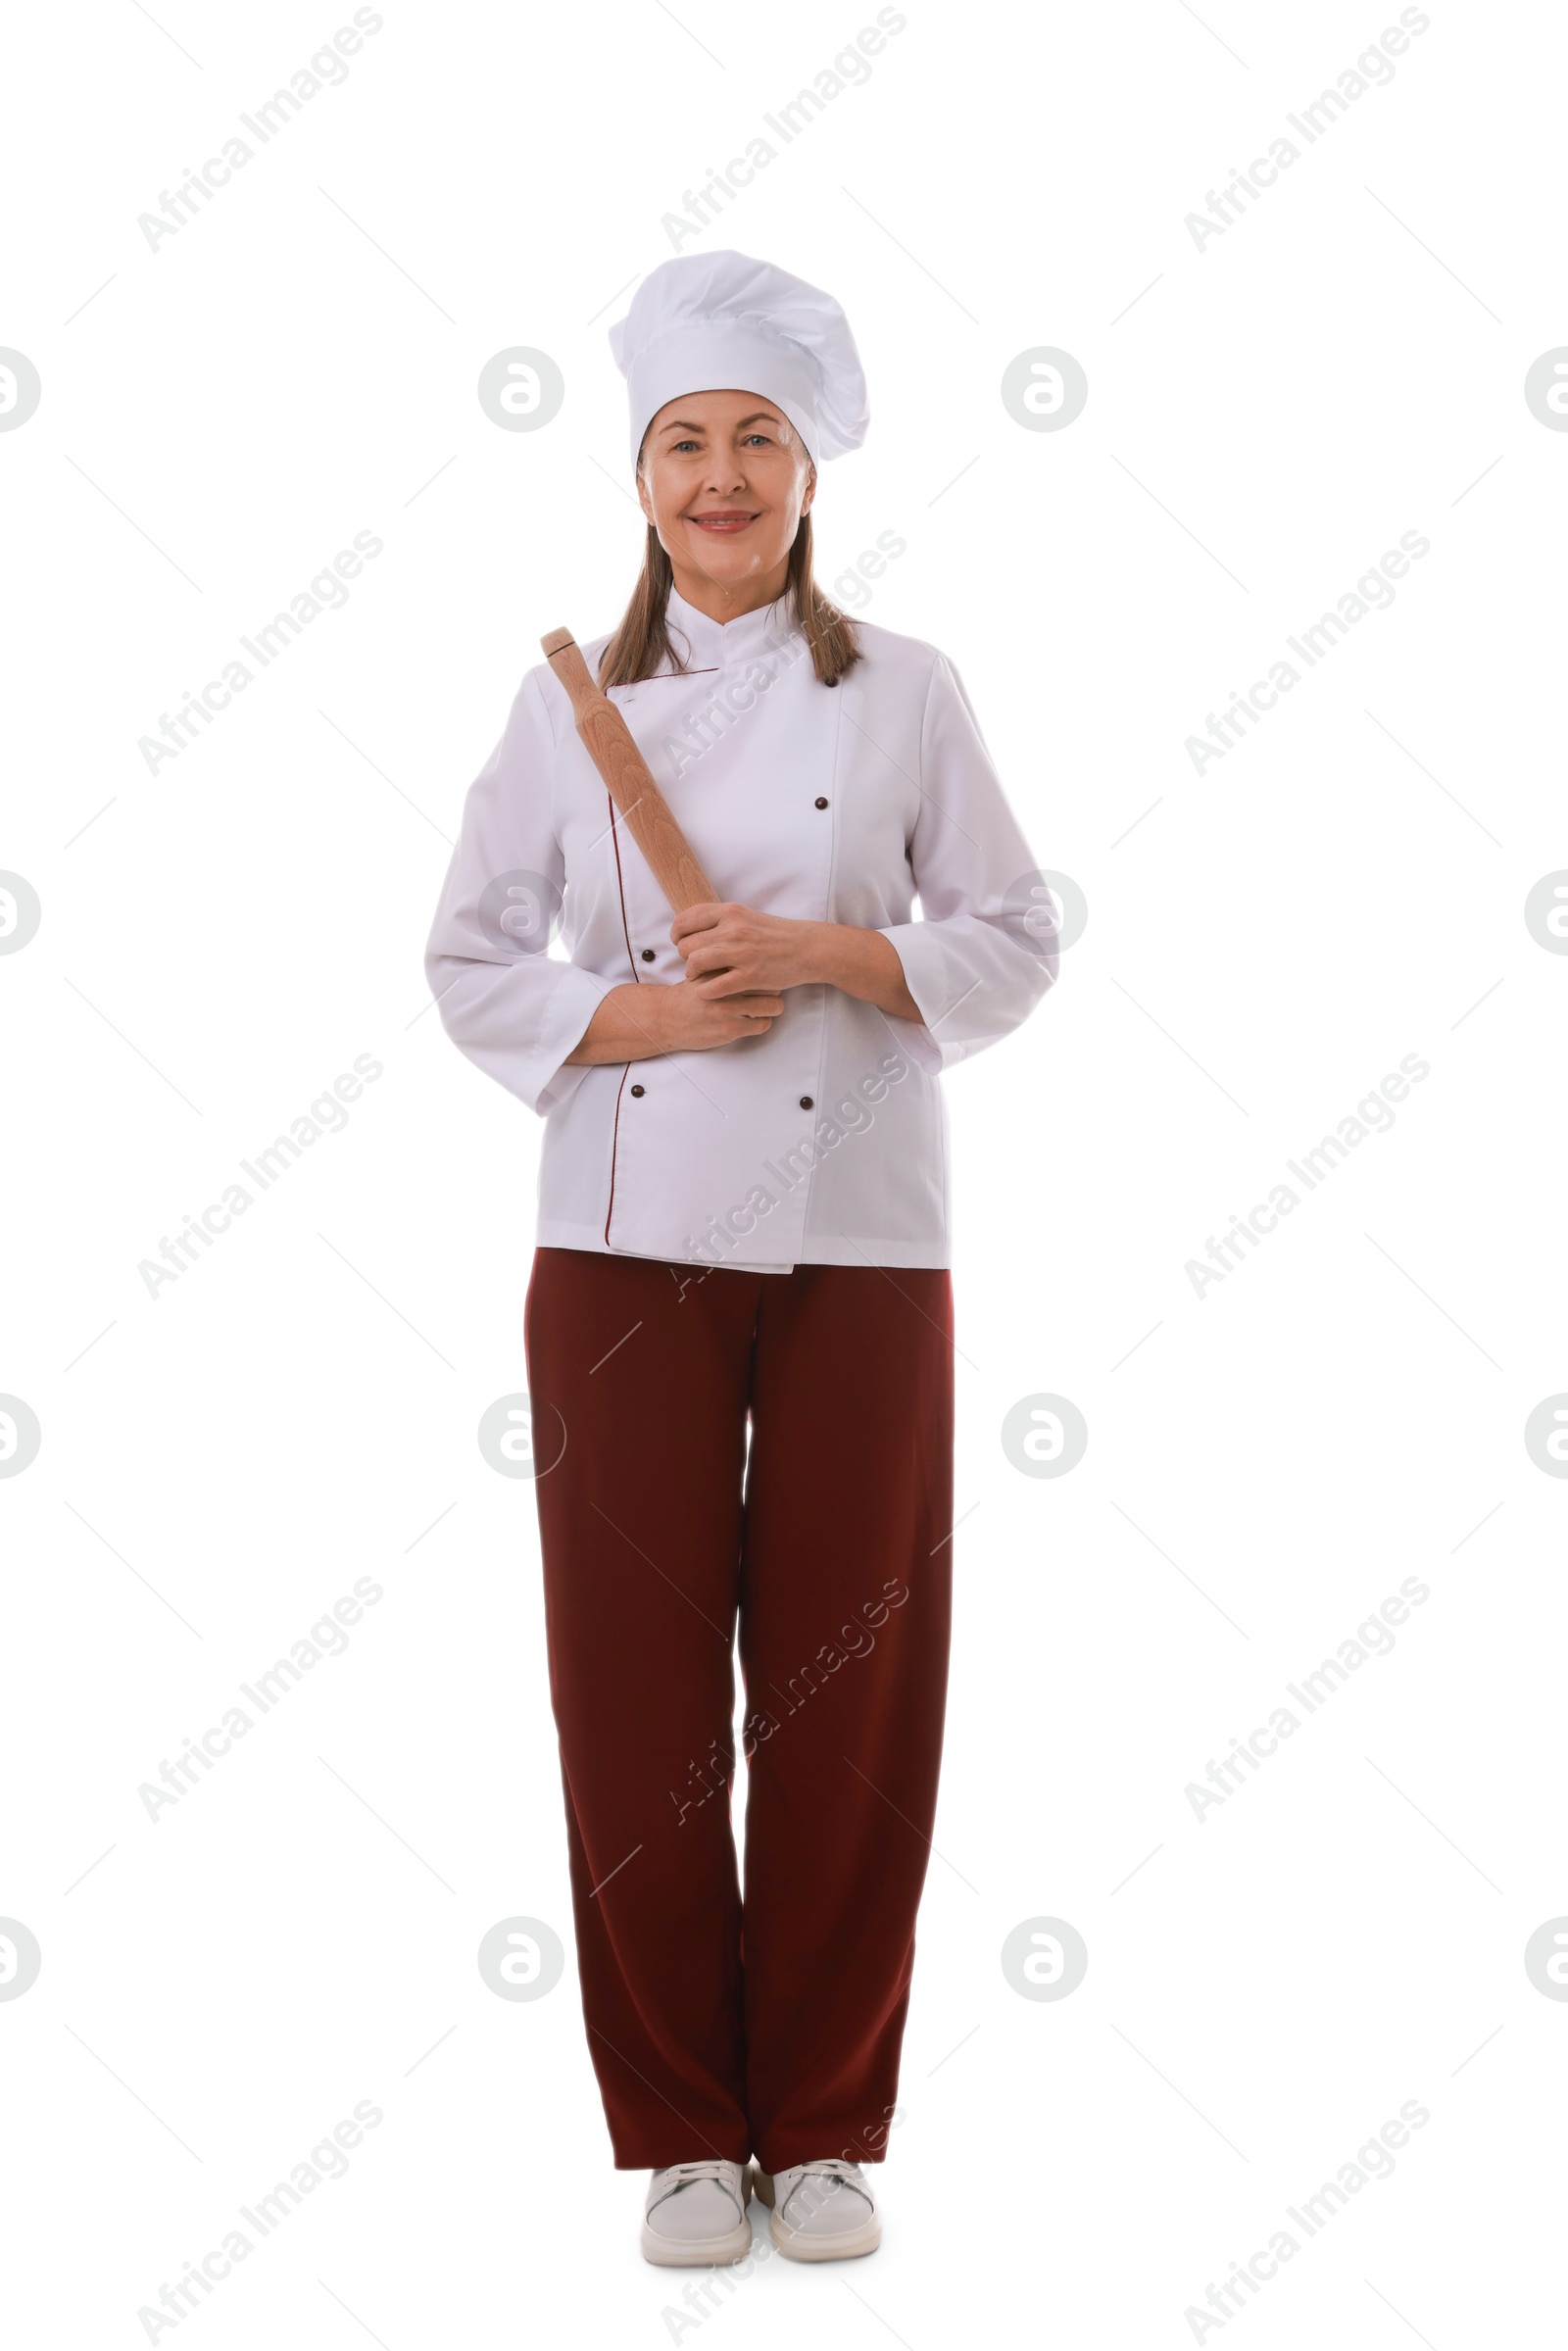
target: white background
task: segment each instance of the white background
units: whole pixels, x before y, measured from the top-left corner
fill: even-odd
[[[13,24],[3,164],[12,251],[0,334],[41,372],[38,413],[1,442],[11,671],[2,864],[39,893],[38,936],[3,960],[11,1212],[0,1381],[42,1424],[37,1460],[1,1486],[8,1833],[0,1907],[39,1938],[43,1972],[1,2015],[16,2337],[110,2347],[361,2099],[384,2113],[352,2159],[164,2340],[232,2346],[488,2343],[944,2345],[962,2332],[1078,2344],[1477,2345],[1538,2338],[1558,2299],[1564,2009],[1526,1978],[1526,1938],[1562,1911],[1563,1484],[1526,1455],[1526,1414],[1568,1385],[1562,1334],[1563,958],[1526,930],[1526,893],[1566,863],[1559,718],[1565,440],[1526,408],[1526,368],[1563,341],[1562,22],[1544,10],[1449,6],[1236,224],[1199,249],[1184,220],[1398,18],[1368,0],[1015,12],[914,4],[880,57],[684,250],[733,244],[828,286],[847,306],[872,386],[867,445],[826,470],[815,512],[824,585],[889,529],[908,543],[861,610],[956,660],[1036,857],[1086,892],[1090,924],[1026,1029],[947,1080],[956,1168],[959,1373],[957,1608],[945,1777],[875,2260],[813,2271],[767,2261],[700,2320],[635,2248],[645,2177],[613,2172],[578,2009],[531,1486],[495,1476],[474,1444],[482,1409],[517,1388],[540,1127],[450,1047],[426,1002],[420,955],[461,805],[545,628],[612,626],[641,553],[608,324],[672,245],[662,218],[847,45],[873,10],[388,5],[353,65],[156,252],[136,223],[348,19],[309,0],[252,10],[99,0]],[[136,1792],[365,1575],[384,1592],[350,1639],[155,1825]],[[363,529],[384,542],[351,592],[156,775],[136,746]],[[136,1269],[363,1053],[384,1067],[349,1117],[156,1299]],[[1409,530],[1431,551],[1239,747],[1198,774],[1183,745]],[[1185,1269],[1408,1053],[1431,1074],[1237,1270],[1199,1298]],[[1270,1761],[1200,1822],[1186,1791],[1411,1575],[1431,1596]],[[1206,2333],[1186,2316],[1409,2100],[1431,2120],[1252,2299]],[[514,1914],[554,1924],[569,1964],[546,1999],[498,2000],[474,1964],[480,1935]],[[553,355],[567,397],[546,430],[499,431],[474,396],[482,364],[513,344]],[[1021,1477],[998,1436],[1008,1408],[1041,1392],[1074,1399],[1091,1437],[1069,1476]],[[1005,365],[1041,345],[1081,361],[1090,400],[1066,430],[1022,430],[999,397]],[[1002,1974],[1004,1937],[1037,1916],[1077,1928],[1090,1969],[1066,2000],[1022,1999]]]

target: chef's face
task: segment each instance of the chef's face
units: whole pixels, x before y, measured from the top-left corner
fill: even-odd
[[[647,430],[637,483],[640,502],[671,562],[678,590],[692,602],[685,581],[702,582],[722,601],[733,595],[750,604],[762,591],[770,598],[783,591],[790,550],[814,494],[815,472],[804,444],[782,410],[756,393],[720,389],[682,396],[660,409]]]

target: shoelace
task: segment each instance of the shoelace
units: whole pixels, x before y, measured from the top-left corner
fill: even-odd
[[[808,2179],[832,2181],[832,2189],[822,2193],[812,2201],[817,2210],[826,2199],[826,2194],[848,2186],[862,2196],[871,2210],[875,2210],[874,2199],[857,2165],[845,2159],[814,2159],[794,2168],[800,2175],[785,2196],[780,2209],[782,2215]]]
[[[652,2197],[647,2208],[649,2213],[668,2198],[696,2180],[708,2180],[723,2186],[736,2202],[738,2210],[744,2219],[744,2210],[733,2175],[743,2168],[721,2159],[703,2159],[664,2168],[661,2176],[666,2183],[662,2192]]]

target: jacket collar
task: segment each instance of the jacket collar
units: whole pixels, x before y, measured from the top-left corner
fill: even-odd
[[[666,609],[672,643],[678,659],[685,654],[690,669],[729,668],[770,656],[803,637],[793,621],[788,592],[776,602],[720,624],[691,606],[671,584]]]

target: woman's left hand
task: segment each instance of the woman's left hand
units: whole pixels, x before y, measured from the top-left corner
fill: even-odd
[[[742,904],[716,902],[695,905],[676,915],[669,934],[685,959],[686,977],[697,995],[711,999],[760,992],[771,999],[794,986],[820,982],[874,1005],[890,1015],[923,1025],[924,1016],[907,986],[902,960],[892,941],[876,929],[838,922],[790,919],[764,914]]]
[[[823,977],[815,951],[824,926],[816,922],[776,917],[738,903],[707,902],[688,907],[675,917],[669,934],[685,960],[687,980],[709,997],[758,991],[771,994]]]

